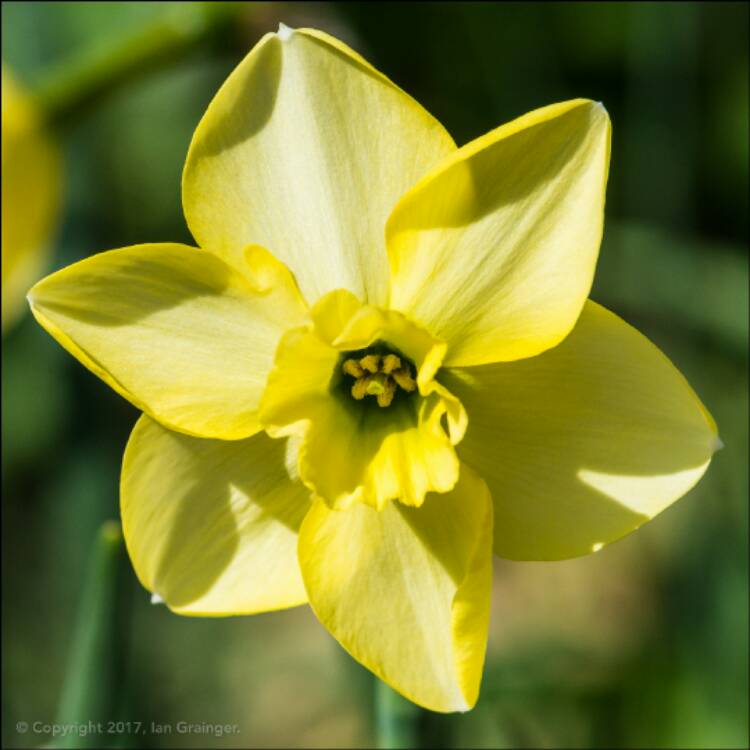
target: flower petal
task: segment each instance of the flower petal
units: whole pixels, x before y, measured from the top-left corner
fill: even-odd
[[[2,72],[2,288],[1,324],[4,332],[24,309],[24,297],[28,289],[41,275],[51,255],[50,238],[59,208],[60,198],[60,166],[57,146],[45,131],[35,101],[18,86],[4,66]]]
[[[248,614],[294,606],[307,601],[296,556],[298,528],[309,506],[309,493],[300,482],[291,479],[287,470],[286,441],[275,441],[262,434],[240,441],[204,440],[172,432],[143,415],[133,430],[124,456],[121,485],[121,504],[123,527],[128,550],[139,580],[150,591],[158,595],[173,610],[183,614],[200,615]]]
[[[455,151],[399,201],[387,223],[387,241],[392,273],[391,305],[450,344],[445,364],[465,366],[530,357],[559,343],[574,325],[591,287],[602,231],[605,190],[609,160],[610,123],[603,106],[582,99],[539,109],[501,127]]]
[[[391,502],[381,512],[360,504],[346,511],[331,511],[320,501],[314,504],[300,528],[299,560],[310,603],[319,619],[350,654],[399,692],[418,704],[435,711],[465,711],[473,706],[477,698],[487,638],[491,581],[491,502],[485,484],[465,466],[455,490],[447,494],[431,494],[419,509]]]
[[[506,558],[528,560],[555,560],[587,554],[639,527],[689,490],[704,473],[718,444],[715,424],[684,378],[652,343],[612,313],[589,300],[573,332],[557,347],[529,360],[444,371],[445,382],[466,407],[470,419],[466,436],[458,448],[460,458],[474,467],[488,483],[495,506],[495,553]]]
[[[139,245],[96,255],[66,268],[40,281],[28,294],[33,313],[41,325],[70,353],[127,399],[166,426],[196,436],[238,439],[258,432],[257,409],[279,337],[286,327],[301,324],[307,314],[288,271],[264,249],[253,246],[246,251],[247,274],[243,276],[212,253],[176,244]]]
[[[213,100],[194,135],[183,176],[183,205],[188,224],[199,245],[229,256],[251,241],[265,246],[292,269],[306,298],[312,303],[329,290],[346,287],[368,302],[383,303],[388,293],[388,267],[384,237],[385,219],[400,196],[439,160],[456,148],[444,128],[411,98],[342,43],[316,30],[285,31],[266,35],[235,70]]]

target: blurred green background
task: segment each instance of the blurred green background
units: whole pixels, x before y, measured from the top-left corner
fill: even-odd
[[[748,5],[744,3],[245,3],[224,7],[214,32],[72,116],[60,135],[65,151],[65,197],[53,264],[54,269],[101,250],[144,241],[190,241],[180,207],[180,174],[192,131],[220,83],[263,33],[285,24],[319,27],[345,40],[429,109],[461,144],[537,106],[583,96],[605,102],[614,127],[605,235],[593,295],[657,342],[686,376],[716,418],[725,444],[697,489],[638,532],[590,557],[558,563],[496,563],[489,652],[477,709],[464,715],[422,717],[423,742],[434,747],[748,747],[748,255]],[[75,653],[78,612],[85,598],[87,564],[102,520],[118,518],[118,465],[137,411],[62,351],[28,315],[3,338],[2,421],[3,662],[2,746],[39,747],[51,738],[15,729],[17,722],[54,722]],[[152,605],[126,562],[119,636],[102,650],[119,656],[115,675],[97,675],[102,692],[114,681],[117,719],[162,724],[236,725],[237,731],[219,737],[196,732],[113,737],[119,747],[366,747],[375,745],[370,675],[350,660],[305,607],[251,618],[190,619]],[[194,3],[2,3],[2,57],[24,85],[49,91],[78,65],[87,66],[164,19],[185,29],[205,7]]]

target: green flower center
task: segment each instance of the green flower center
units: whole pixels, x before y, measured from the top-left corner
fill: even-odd
[[[413,366],[402,357],[390,351],[368,351],[353,353],[345,358],[340,370],[354,382],[349,382],[351,396],[360,402],[369,396],[374,397],[381,408],[389,407],[399,391],[410,393],[415,391],[417,386],[413,376]]]

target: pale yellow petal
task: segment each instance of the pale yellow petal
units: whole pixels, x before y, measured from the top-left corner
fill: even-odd
[[[704,473],[719,443],[713,420],[681,374],[651,342],[612,313],[589,300],[573,332],[557,347],[529,360],[444,371],[444,381],[466,407],[470,419],[466,436],[458,448],[460,458],[474,467],[488,483],[495,506],[495,552],[501,556],[516,559],[554,560],[587,554],[639,527],[688,491]]]
[[[559,343],[574,325],[591,287],[602,231],[605,190],[609,160],[610,123],[602,105],[582,99],[538,109],[477,139],[452,154],[399,201],[387,223],[387,240],[392,272],[391,306],[427,328],[433,335],[448,342],[447,365],[472,365],[530,357]]]
[[[257,409],[279,337],[287,327],[301,324],[307,314],[287,270],[262,248],[248,248],[246,258],[247,273],[243,276],[213,254],[179,244],[139,245],[96,255],[42,279],[28,295],[36,319],[60,344],[129,401],[167,426],[196,436],[238,439],[258,432]]]
[[[477,700],[487,639],[491,583],[491,502],[485,485],[468,468],[462,467],[459,483],[451,493],[430,495],[419,509],[391,502],[380,512],[361,504],[346,511],[331,511],[321,502],[315,503],[300,528],[299,559],[309,601],[318,618],[352,656],[409,699],[429,709],[444,712],[469,710]]]
[[[301,483],[289,477],[286,441],[275,441],[262,434],[238,442],[196,438],[173,432],[143,415],[134,428],[124,456],[121,485],[122,524],[129,553],[140,582],[176,612],[192,615],[247,614],[295,606],[307,600],[297,561],[297,531],[309,505],[309,494]]]
[[[189,227],[200,245],[230,257],[249,242],[265,246],[291,268],[310,304],[332,289],[348,288],[363,300],[382,305],[387,295],[388,269],[384,236],[385,219],[401,195],[456,146],[445,130],[422,107],[342,43],[316,30],[285,31],[264,37],[226,81],[210,105],[194,136],[183,175],[183,204]]]

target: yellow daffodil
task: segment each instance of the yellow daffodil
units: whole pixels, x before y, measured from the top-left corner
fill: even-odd
[[[282,29],[263,38],[223,85],[195,131],[181,185],[186,219],[200,249],[174,244],[141,245],[102,253],[55,273],[32,288],[29,298],[36,318],[60,344],[143,412],[125,452],[120,489],[124,532],[135,569],[143,585],[177,613],[213,616],[267,611],[309,602],[319,619],[355,658],[410,699],[435,711],[468,710],[477,700],[488,629],[492,553],[518,560],[553,560],[586,554],[634,530],[689,490],[703,474],[717,445],[716,425],[682,376],[656,347],[612,313],[587,299],[601,238],[610,141],[610,120],[601,104],[579,99],[538,109],[458,149],[444,128],[412,99],[345,45],[320,31]]]
[[[2,72],[2,331],[6,330],[24,309],[24,297],[28,289],[44,272],[51,247],[49,240],[59,205],[59,156],[56,148],[46,132],[35,101],[19,87],[4,66]]]

